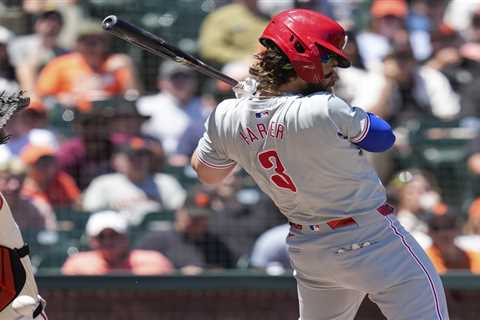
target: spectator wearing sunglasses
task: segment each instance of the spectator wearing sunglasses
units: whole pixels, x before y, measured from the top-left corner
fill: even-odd
[[[92,275],[115,274],[157,275],[170,273],[173,269],[171,262],[164,256],[158,252],[146,250],[131,250],[129,247],[128,224],[125,218],[114,211],[102,211],[93,214],[89,219],[86,226],[86,234],[88,241],[91,250],[77,253],[67,258],[62,268],[62,273],[68,275]]]

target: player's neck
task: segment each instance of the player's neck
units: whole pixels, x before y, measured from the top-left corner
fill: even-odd
[[[299,92],[308,85],[307,84],[303,79],[302,79],[298,77],[289,82],[280,86],[278,90],[279,95],[283,95],[288,94]]]

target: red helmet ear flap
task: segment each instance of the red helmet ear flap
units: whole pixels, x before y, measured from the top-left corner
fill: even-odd
[[[320,51],[315,43],[307,44],[298,37],[292,32],[286,28],[278,27],[276,31],[282,30],[286,33],[284,37],[274,38],[268,37],[268,33],[264,31],[264,34],[260,41],[264,46],[269,47],[276,46],[286,55],[296,72],[298,76],[307,82],[312,83],[318,83],[324,78],[323,69],[320,58]]]

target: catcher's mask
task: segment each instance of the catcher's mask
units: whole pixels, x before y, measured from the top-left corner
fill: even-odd
[[[344,29],[336,22],[330,18],[314,11],[303,9],[290,9],[282,12],[273,17],[263,32],[259,40],[262,45],[268,47],[270,41],[280,48],[288,58],[292,64],[298,76],[307,82],[312,83],[319,83],[324,77],[322,62],[325,63],[331,58],[336,59],[339,67],[346,68],[352,64],[343,50],[347,42],[347,37]]]
[[[0,245],[0,312],[8,306],[19,294],[25,285],[26,279],[26,271],[20,259],[29,254],[29,247],[26,245],[19,249],[13,249]]]

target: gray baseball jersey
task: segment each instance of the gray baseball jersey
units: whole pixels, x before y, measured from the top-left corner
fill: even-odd
[[[197,148],[197,155],[200,161],[209,166],[219,168],[238,164],[250,174],[262,190],[269,195],[282,212],[292,222],[302,224],[313,224],[340,217],[351,216],[364,213],[376,208],[386,200],[385,191],[375,171],[369,163],[363,153],[353,142],[359,142],[365,135],[369,126],[368,114],[359,108],[353,107],[334,95],[324,92],[305,96],[288,96],[268,98],[246,98],[225,100],[212,113],[206,123],[207,129]]]
[[[200,141],[196,153],[201,162],[214,168],[225,168],[238,164],[251,175],[263,191],[270,196],[292,223],[287,239],[287,248],[297,282],[300,320],[353,319],[366,293],[388,319],[448,319],[448,312],[440,278],[423,250],[401,226],[395,216],[382,213],[379,207],[386,201],[385,191],[377,175],[355,143],[363,140],[369,129],[369,117],[363,110],[351,106],[330,93],[318,93],[307,96],[289,96],[264,99],[250,98],[226,100],[219,105],[207,121],[207,131]],[[322,222],[352,215],[354,223],[338,228]]]

